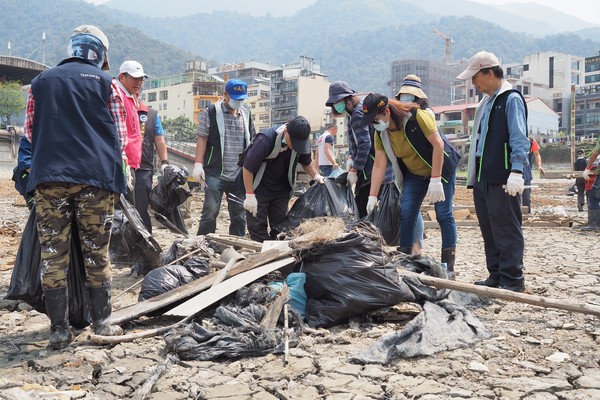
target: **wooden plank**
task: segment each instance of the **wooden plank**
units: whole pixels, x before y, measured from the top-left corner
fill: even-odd
[[[550,179],[572,179],[580,177],[583,177],[583,171],[552,171],[550,172],[546,172],[543,176],[543,178]],[[596,175],[597,171],[598,170],[592,170],[590,175]]]
[[[425,284],[440,288],[456,290],[468,293],[473,293],[482,296],[494,298],[533,305],[546,308],[551,308],[590,315],[600,317],[600,307],[595,305],[577,302],[569,299],[555,299],[522,293],[514,292],[507,290],[477,285],[458,281],[454,281],[425,275],[416,273],[402,269],[398,269],[398,274],[418,279]]]
[[[220,270],[177,288],[147,300],[142,301],[122,308],[112,313],[111,322],[115,324],[121,324],[165,307],[171,304],[185,299],[195,295],[211,287],[219,275]],[[229,277],[233,276],[284,257],[288,257],[290,252],[274,249],[252,255],[234,265],[227,275]]]
[[[261,327],[268,329],[273,329],[276,327],[279,317],[284,306],[289,299],[289,287],[284,283],[282,288],[277,295],[276,299],[272,303],[268,309],[260,324]]]
[[[244,286],[251,283],[269,273],[276,270],[289,265],[295,263],[294,257],[287,257],[237,275],[225,281],[220,284],[201,293],[191,299],[164,313],[164,315],[187,317],[198,313],[214,303],[239,289]]]
[[[228,245],[240,247],[256,251],[261,251],[262,245],[261,243],[236,236],[232,235],[227,235],[210,233],[206,235],[206,238],[210,240]]]

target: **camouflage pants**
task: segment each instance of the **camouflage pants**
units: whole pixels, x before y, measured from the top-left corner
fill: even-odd
[[[47,289],[59,288],[67,286],[67,272],[70,254],[71,224],[74,217],[78,227],[86,276],[86,286],[91,287],[109,286],[112,279],[112,272],[108,254],[108,247],[114,209],[114,193],[100,188],[87,185],[64,183],[50,183],[37,186],[35,192],[37,227],[41,247],[42,269],[42,288]]]

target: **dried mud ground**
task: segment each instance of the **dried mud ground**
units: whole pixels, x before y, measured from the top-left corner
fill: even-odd
[[[290,350],[289,364],[284,365],[283,357],[278,355],[211,362],[170,362],[165,351],[165,342],[161,336],[110,346],[95,346],[78,342],[61,351],[48,350],[49,319],[23,303],[0,300],[0,399],[345,399],[600,399],[600,324],[599,317],[495,299],[488,307],[471,310],[494,336],[468,347],[415,359],[402,359],[389,365],[361,365],[350,363],[347,359],[374,343],[384,334],[401,329],[401,325],[390,322],[377,324],[355,321],[327,330],[310,331],[301,336],[300,344]],[[600,234],[581,232],[577,227],[586,223],[586,213],[576,213],[576,199],[565,195],[572,182],[565,180],[536,180],[533,196],[534,212],[560,207],[561,219],[573,222],[565,227],[524,226],[527,293],[550,298],[574,301],[600,307]],[[0,299],[6,294],[20,237],[28,212],[13,188],[8,167],[0,170]],[[481,235],[477,227],[459,225],[456,268],[459,281],[470,282],[486,276]],[[140,279],[125,269],[114,269],[114,309],[136,302],[137,290],[125,290]],[[437,258],[440,246],[439,229],[427,229],[425,253]],[[190,231],[195,232],[201,204],[200,194],[191,200]],[[472,205],[471,192],[457,186],[455,205]],[[157,226],[154,235],[165,249],[176,237]],[[151,328],[160,322],[142,317],[137,323],[125,326],[128,331]],[[225,233],[226,220],[219,223],[219,231]],[[155,383],[152,376],[161,376]]]

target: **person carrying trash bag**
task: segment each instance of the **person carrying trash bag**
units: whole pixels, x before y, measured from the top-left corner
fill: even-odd
[[[274,228],[284,220],[287,214],[289,201],[292,195],[296,176],[296,167],[299,162],[307,174],[319,184],[324,184],[324,179],[317,171],[312,162],[310,150],[310,137],[311,129],[308,120],[301,116],[297,116],[285,124],[277,127],[273,126],[257,134],[241,161],[242,167],[243,179],[246,195],[243,206],[247,213],[246,218],[249,233],[252,240],[260,242],[276,239],[268,231],[269,225],[272,233]]]
[[[329,96],[326,102],[326,106],[330,107],[332,116],[337,117],[344,116],[346,120],[348,147],[349,145],[349,155],[346,164],[347,173],[346,177],[347,185],[354,188],[355,199],[359,212],[359,217],[363,218],[368,214],[366,207],[370,190],[371,172],[375,155],[373,144],[374,130],[369,126],[359,124],[363,116],[362,98],[344,81],[333,81],[329,87]],[[386,172],[384,183],[394,182],[393,173],[390,165]]]
[[[452,208],[455,180],[455,173],[460,155],[438,131],[433,112],[428,108],[427,97],[421,88],[420,79],[415,75],[407,75],[397,96],[398,100],[390,100],[384,95],[373,93],[368,95],[363,102],[363,110],[364,116],[361,123],[365,125],[372,124],[379,133],[375,139],[376,155],[367,210],[374,209],[388,158],[392,163],[398,184],[402,188],[400,234],[400,251],[409,254],[416,240],[415,229],[423,200],[427,195],[434,204],[437,219],[441,229],[442,241],[441,262],[446,264],[449,279],[454,279],[455,250],[457,237]]]
[[[90,299],[92,326],[96,334],[114,336],[122,333],[121,328],[110,324],[112,271],[108,255],[108,250],[115,199],[127,191],[121,151],[127,146],[127,132],[124,109],[118,89],[111,76],[101,69],[108,69],[108,39],[100,29],[90,24],[76,27],[69,38],[68,49],[69,58],[60,62],[58,66],[42,72],[32,82],[28,96],[25,123],[25,135],[30,139],[32,146],[31,171],[26,192],[35,194],[37,224],[43,264],[42,275],[42,290],[50,326],[49,346],[53,349],[66,348],[72,338],[69,327],[67,272],[71,255],[69,250],[72,222],[77,222],[86,275],[86,284]]]

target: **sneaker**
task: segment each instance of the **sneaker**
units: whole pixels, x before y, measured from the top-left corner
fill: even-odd
[[[489,287],[496,288],[499,286],[499,282],[489,278],[488,279],[475,281],[474,284],[480,286],[485,286]]]
[[[525,290],[525,285],[523,281],[522,283],[515,286],[501,285],[498,286],[499,289],[507,290],[515,292],[524,292]]]

